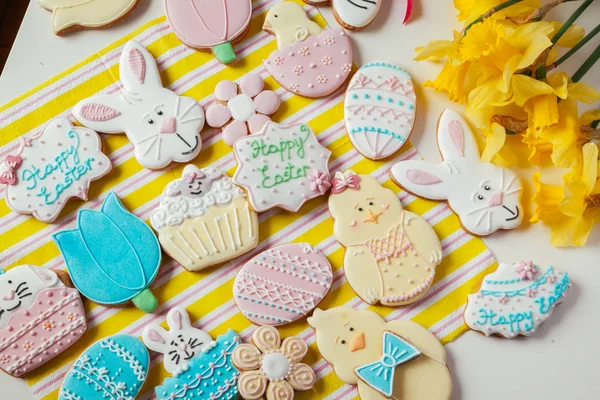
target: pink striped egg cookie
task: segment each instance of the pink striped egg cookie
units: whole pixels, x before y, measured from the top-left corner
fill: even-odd
[[[240,271],[236,277],[234,284],[234,298],[240,310],[251,322],[260,325],[280,326],[301,319],[310,313],[317,306],[330,290],[332,283],[332,272],[331,265],[324,255],[309,244],[287,244],[275,247],[253,257]]]

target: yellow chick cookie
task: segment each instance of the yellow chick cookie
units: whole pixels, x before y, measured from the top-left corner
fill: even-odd
[[[276,36],[278,45],[280,49],[288,45],[296,43],[298,41],[304,41],[308,36],[321,34],[323,30],[318,24],[309,19],[303,7],[296,3],[290,2],[284,2],[272,7],[267,14],[263,29],[268,32]]]

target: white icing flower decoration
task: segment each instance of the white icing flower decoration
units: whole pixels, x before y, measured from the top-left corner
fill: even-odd
[[[232,360],[236,368],[242,372],[238,381],[239,394],[245,399],[261,399],[266,392],[266,399],[281,399],[292,400],[294,396],[294,390],[302,391],[311,390],[316,380],[314,372],[310,366],[300,362],[308,352],[308,347],[304,341],[298,338],[287,338],[281,343],[280,333],[273,326],[262,326],[255,331],[252,337],[252,344],[241,344],[233,351]]]
[[[236,140],[251,133],[259,132],[267,122],[271,121],[270,115],[274,114],[279,108],[281,101],[278,95],[272,90],[264,90],[264,81],[258,74],[250,73],[242,77],[239,85],[232,81],[222,81],[216,86],[214,94],[218,102],[210,106],[206,111],[206,118],[209,126],[223,129],[223,140],[232,147]],[[296,74],[302,74],[301,70]]]

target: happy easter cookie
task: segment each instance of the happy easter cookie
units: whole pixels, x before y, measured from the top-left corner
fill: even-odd
[[[333,93],[345,83],[351,71],[353,59],[352,46],[349,38],[342,29],[324,29],[309,19],[304,9],[299,4],[291,2],[284,2],[274,6],[267,14],[263,29],[277,36],[278,50],[273,51],[267,59],[263,61],[267,70],[279,84],[292,93],[311,98],[325,97]]]
[[[78,292],[63,283],[57,273],[49,269],[22,264],[6,272],[0,269],[0,368],[12,376],[21,377],[57,356],[77,341],[87,329],[87,323],[82,301]]]
[[[115,335],[100,340],[91,346],[77,359],[72,367],[68,372],[61,386],[58,400],[75,400],[110,399],[133,400],[140,391],[148,375],[150,361],[148,350],[138,338],[128,335]]]
[[[200,104],[190,97],[185,97],[163,87],[159,70],[153,57],[140,43],[132,40],[126,44],[121,55],[119,71],[121,82],[124,88],[120,94],[105,94],[95,95],[78,103],[73,110],[74,117],[82,124],[99,132],[110,134],[119,134],[124,132],[133,144],[136,158],[141,165],[150,169],[161,169],[173,162],[185,163],[193,160],[202,150],[202,141],[200,134],[205,122],[204,112]]]
[[[112,168],[111,160],[102,152],[102,143],[98,134],[90,129],[75,127],[65,118],[53,119],[40,133],[28,138],[22,136],[19,150],[4,160],[4,171],[0,175],[0,184],[6,184],[6,200],[9,207],[14,211],[21,214],[31,214],[39,220],[47,223],[52,222],[57,218],[69,199],[76,197],[86,201],[90,183],[106,175]]]
[[[329,209],[334,221],[334,234],[339,243],[346,247],[344,259],[344,269],[347,280],[359,297],[370,304],[380,303],[389,306],[399,306],[413,303],[421,299],[427,293],[434,279],[436,267],[442,261],[442,251],[441,244],[434,230],[424,219],[415,214],[404,210],[400,201],[394,192],[384,187],[374,178],[367,175],[357,175],[352,170],[345,173],[337,172],[332,182],[332,190],[329,200]]]
[[[217,2],[213,0],[165,0],[167,18],[174,32],[181,41],[188,46],[200,50],[210,50],[221,63],[226,64],[233,63],[237,57],[232,45],[242,40],[249,30],[252,13],[252,7],[251,0],[224,0]]]
[[[351,30],[358,30],[366,27],[374,20],[384,0],[303,0],[308,4],[319,6],[330,4],[333,6],[334,15],[337,21],[345,28]]]
[[[484,236],[489,235],[500,229],[513,229],[519,226],[523,220],[523,208],[521,204],[522,184],[516,174],[509,169],[481,161],[478,145],[467,123],[457,112],[448,109],[443,112],[438,123],[437,141],[443,160],[442,164],[419,160],[402,161],[394,165],[390,171],[390,176],[399,186],[416,195],[430,200],[447,200],[450,207],[458,216],[464,229],[475,235]]]
[[[301,362],[308,351],[308,346],[302,339],[294,337],[285,338],[282,343],[279,333],[276,328],[269,326],[262,326],[255,330],[252,336],[251,344],[242,344],[235,349],[232,356],[233,363],[241,372],[238,384],[239,394],[244,400],[253,400],[263,398],[270,400],[293,400],[295,391],[306,391],[312,388],[316,380],[315,373],[309,365]]]
[[[402,148],[412,133],[415,121],[416,103],[416,96],[410,75],[391,62],[374,62],[363,65],[350,81],[346,94],[344,109],[344,119],[349,138],[356,149],[367,158],[374,160],[387,158]]]
[[[99,212],[88,209],[80,210],[77,219],[77,229],[59,232],[53,238],[63,257],[74,285],[83,295],[96,303],[111,306],[119,306],[131,301],[142,311],[153,312],[159,303],[150,288],[160,269],[161,254],[160,245],[150,227],[137,217],[125,209],[115,194],[110,191]]]
[[[234,146],[234,152],[238,166],[232,181],[246,190],[253,209],[260,213],[275,207],[279,207],[295,213],[306,201],[324,194],[330,188],[328,164],[331,152],[320,144],[311,129],[305,124],[282,126],[269,121],[260,133],[238,139]]]
[[[369,310],[357,310],[345,307],[337,307],[324,311],[317,309],[308,321],[315,332],[317,346],[324,359],[331,364],[338,377],[346,383],[358,386],[359,398],[372,400],[383,399],[422,400],[449,400],[452,392],[452,381],[446,362],[446,356],[444,348],[434,335],[420,325],[408,320],[399,320],[387,322],[378,314]]]
[[[139,0],[39,0],[40,5],[44,8],[53,12],[53,32],[57,35],[61,36],[70,32],[87,29],[99,29],[108,27],[120,21],[130,15],[138,4]]]
[[[498,335],[508,338],[513,338],[519,335],[530,336],[536,332],[540,324],[544,323],[552,314],[556,305],[562,303],[571,285],[568,274],[559,272],[552,267],[542,268],[529,261],[523,261],[512,264],[501,263],[495,272],[486,276],[480,289],[477,293],[469,295],[464,315],[465,321],[470,328],[488,335]]]
[[[185,268],[190,271],[198,271],[235,258],[255,248],[258,243],[258,216],[249,204],[243,191],[232,183],[230,178],[223,172],[213,168],[200,169],[191,164],[184,168],[182,177],[168,184],[160,198],[160,204],[152,213],[150,219],[152,225],[159,234],[159,240],[164,250]]]
[[[331,265],[324,255],[307,243],[300,244],[287,244],[275,247],[257,255],[247,262],[238,273],[235,280],[233,291],[236,304],[245,317],[255,324],[277,326],[293,322],[307,315],[318,305],[328,292],[332,284],[332,272]]]

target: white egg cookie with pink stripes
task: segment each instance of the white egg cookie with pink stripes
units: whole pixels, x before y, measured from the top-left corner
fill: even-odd
[[[426,220],[414,213],[404,210],[398,196],[391,190],[384,187],[374,178],[368,175],[357,175],[352,170],[344,173],[337,172],[332,182],[331,194],[329,198],[329,209],[334,221],[334,235],[339,243],[346,248],[344,259],[344,271],[349,284],[361,299],[370,304],[380,303],[387,306],[400,306],[413,303],[423,298],[432,284],[437,266],[442,262],[442,251],[441,244],[436,233]]]

